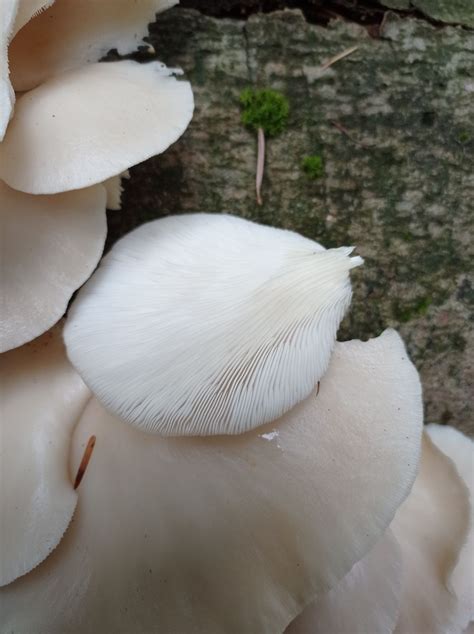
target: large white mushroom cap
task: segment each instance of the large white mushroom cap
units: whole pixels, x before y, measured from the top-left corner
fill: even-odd
[[[421,391],[418,377],[397,334],[389,330],[374,341],[337,343],[321,388],[275,423],[243,435],[206,438],[164,438],[143,433],[108,414],[95,399],[90,402],[74,433],[71,471],[74,475],[88,439],[95,434],[97,440],[93,456],[79,491],[79,502],[73,523],[56,551],[33,572],[0,591],[0,631],[90,634],[109,634],[139,632],[214,634],[278,634],[312,600],[337,584],[382,536],[414,482],[419,456],[422,421]]]
[[[352,298],[348,271],[362,262],[360,257],[349,258],[352,248],[325,249],[320,245],[293,232],[260,225],[232,216],[217,214],[192,214],[165,218],[140,226],[117,243],[75,301],[64,332],[69,358],[102,403],[120,417],[147,430],[166,435],[205,435],[241,433],[278,417],[310,393],[327,368],[338,326]]]
[[[163,151],[181,136],[191,119],[193,111],[193,95],[189,83],[175,78],[170,70],[157,61],[145,65],[127,60],[119,62],[91,64],[53,77],[34,89],[23,94],[17,101],[14,117],[10,123],[0,148],[0,178],[15,189],[34,194],[49,194],[88,187],[120,174],[133,165]]]
[[[89,391],[66,359],[59,326],[38,339],[22,347],[0,355],[0,585],[8,584],[18,577],[27,573],[47,557],[60,541],[70,521],[78,499],[68,475],[68,456],[73,428],[90,397]]]
[[[105,210],[106,192],[101,185],[53,196],[34,196],[15,191],[0,181],[0,244],[1,256],[0,279],[0,352],[19,346],[43,333],[59,320],[64,313],[72,294],[90,275],[96,266],[102,253],[107,231]]]

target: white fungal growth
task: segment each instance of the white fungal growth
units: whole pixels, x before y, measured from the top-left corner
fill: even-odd
[[[349,258],[352,248],[328,249],[293,232],[267,227],[226,215],[194,214],[165,218],[143,225],[117,243],[75,301],[64,332],[68,355],[88,385],[107,408],[120,417],[144,429],[166,435],[205,435],[241,433],[275,419],[309,395],[327,368],[338,326],[351,300],[349,270],[363,261],[358,257]]]

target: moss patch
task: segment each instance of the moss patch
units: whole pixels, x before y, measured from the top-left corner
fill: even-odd
[[[323,176],[324,172],[324,165],[323,158],[319,155],[312,155],[302,158],[301,166],[305,174],[311,179],[317,179]]]
[[[267,136],[274,136],[282,132],[285,128],[287,123],[289,112],[289,105],[288,101],[284,95],[271,89],[255,90],[247,87],[240,95],[240,102],[243,109],[241,117],[242,123],[255,131],[262,128]]]

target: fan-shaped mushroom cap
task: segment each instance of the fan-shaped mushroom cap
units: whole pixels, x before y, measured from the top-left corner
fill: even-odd
[[[412,634],[416,632],[434,634],[458,634],[466,625],[464,612],[450,588],[450,579],[457,562],[461,548],[466,539],[469,525],[469,505],[468,492],[453,464],[431,441],[426,433],[423,438],[423,446],[420,470],[410,495],[398,511],[390,527],[402,549],[403,567],[403,585],[400,617],[395,634]]]
[[[364,558],[355,564],[351,570],[339,583],[324,596],[308,606],[303,612],[286,630],[286,634],[393,634],[399,614],[401,589],[402,565],[400,547],[389,529],[382,538]]]
[[[9,73],[8,48],[10,40],[14,32],[15,20],[18,8],[18,0],[2,0],[0,19],[0,141],[2,140],[12,113],[15,100],[14,92],[10,82]]]
[[[0,355],[0,438],[1,442],[0,483],[0,585],[7,584],[37,566],[58,544],[72,517],[77,498],[68,475],[67,464],[72,431],[90,396],[89,392],[66,358],[61,338],[61,329],[57,327],[25,346]]]
[[[142,64],[126,60],[121,62],[92,64],[54,77],[38,87],[22,95],[16,104],[15,113],[0,148],[0,177],[12,187],[28,193],[47,194],[82,188],[101,182],[124,171],[131,166],[163,151],[183,133],[191,118],[193,110],[193,97],[189,82],[178,81],[164,65],[158,62]]]
[[[54,196],[33,196],[13,190],[0,181],[0,238],[2,261],[0,276],[2,300],[0,314],[0,352],[19,346],[43,333],[59,320],[64,313],[71,295],[91,274],[101,256],[106,236],[105,191],[102,185]]]
[[[0,593],[0,621],[4,630],[114,634],[118,632],[193,632],[197,634],[247,633],[274,634],[281,631],[318,594],[335,585],[380,538],[413,483],[419,455],[422,418],[421,391],[417,375],[398,336],[390,330],[374,341],[337,343],[318,395],[314,393],[275,423],[241,436],[173,439],[150,436],[112,417],[93,399],[74,432],[72,468],[73,474],[91,434],[97,437],[94,454],[81,487],[76,518],[56,551],[37,569]]]
[[[469,491],[470,497],[470,526],[468,535],[461,549],[457,563],[449,580],[449,584],[454,591],[459,602],[458,612],[465,628],[469,621],[474,621],[474,444],[473,440],[452,427],[432,424],[426,427],[426,431],[438,449],[450,458],[456,467],[458,473]]]
[[[309,394],[326,370],[338,326],[351,299],[349,270],[361,262],[360,257],[348,258],[351,248],[327,249],[295,233],[260,225],[233,216],[205,214],[192,214],[165,218],[140,226],[117,243],[75,302],[65,332],[68,355],[85,380],[105,406],[120,417],[147,430],[166,435],[208,435],[241,433],[276,418]]]
[[[24,91],[32,89],[53,75],[97,61],[112,49],[116,49],[120,55],[126,55],[144,43],[142,37],[147,34],[148,24],[154,20],[155,14],[177,4],[177,0],[141,0],[133,2],[129,0],[57,0],[52,6],[27,24],[13,41],[10,48],[11,79],[16,91]]]

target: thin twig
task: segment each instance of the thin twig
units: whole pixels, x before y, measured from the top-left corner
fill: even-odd
[[[325,70],[340,60],[348,56],[357,50],[360,46],[356,45],[345,50],[331,58],[325,62],[319,67],[321,71]]]
[[[76,490],[80,484],[82,480],[86,470],[92,454],[96,441],[96,436],[94,435],[90,437],[90,438],[85,449],[81,462],[78,469],[74,483],[74,490]]]
[[[334,120],[330,120],[330,123],[343,134],[351,141],[355,144],[361,147],[367,148],[370,147],[366,144],[355,139],[351,133],[343,125],[338,122]]]
[[[261,187],[263,178],[265,158],[265,137],[263,128],[259,127],[258,130],[258,151],[257,160],[256,183],[256,194],[258,206],[263,204],[261,196]]]

